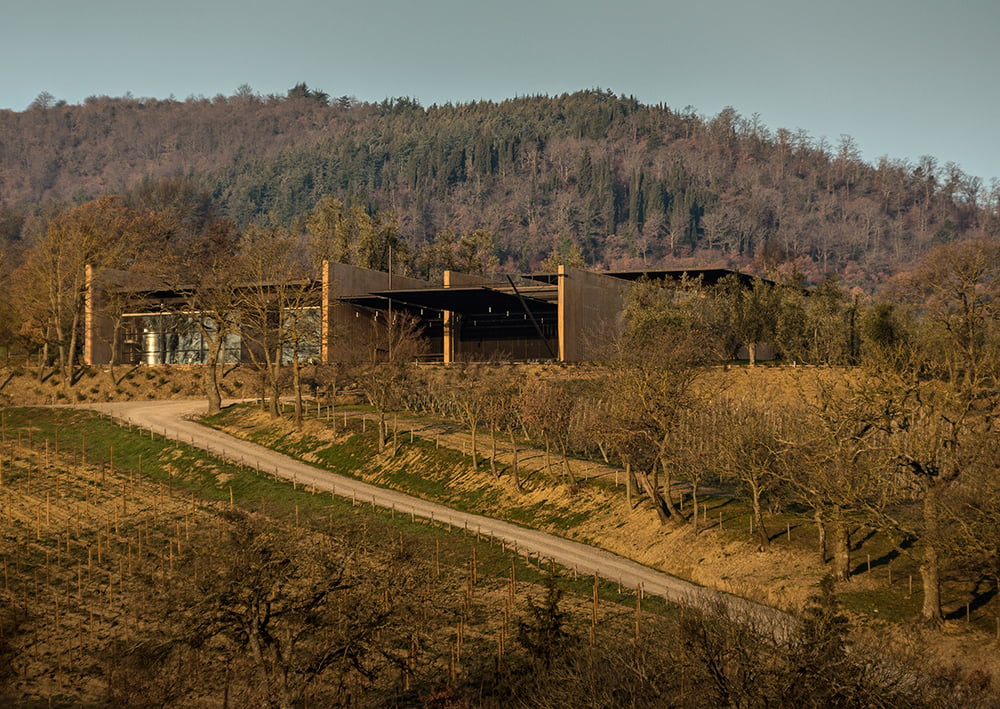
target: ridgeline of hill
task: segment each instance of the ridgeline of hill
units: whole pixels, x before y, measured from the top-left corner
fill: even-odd
[[[812,282],[836,271],[849,283],[871,287],[938,242],[1000,233],[999,195],[953,165],[925,157],[916,165],[886,158],[873,165],[864,162],[854,142],[845,135],[836,146],[803,131],[773,130],[728,108],[711,118],[598,90],[424,108],[409,98],[365,104],[344,96],[334,100],[301,84],[282,97],[263,97],[244,91],[232,96],[188,101],[92,97],[79,106],[39,100],[24,112],[0,111],[0,238],[28,240],[48,212],[107,193],[127,194],[162,178],[182,176],[196,182],[239,227],[264,218],[288,225],[298,224],[324,194],[398,217],[401,237],[416,250],[442,233],[461,235],[481,229],[491,233],[500,269],[530,271],[549,256],[611,269],[673,264],[726,265],[760,272],[793,265]]]

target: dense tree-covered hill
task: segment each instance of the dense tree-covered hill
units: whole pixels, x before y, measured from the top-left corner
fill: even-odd
[[[493,233],[499,265],[507,270],[528,270],[550,255],[599,267],[624,268],[683,263],[730,265],[761,271],[792,263],[812,281],[837,271],[850,283],[873,284],[937,242],[1000,232],[1000,189],[929,157],[912,164],[883,158],[876,166],[864,162],[850,137],[832,145],[800,131],[772,130],[729,109],[709,118],[597,90],[426,108],[407,98],[365,104],[346,97],[333,99],[300,83],[284,96],[260,97],[245,89],[232,96],[182,101],[94,97],[77,106],[41,99],[25,112],[0,111],[0,227],[7,238],[30,234],[33,216],[106,193],[126,194],[152,179],[187,175],[210,193],[220,210],[241,226],[265,219],[296,226],[325,194],[399,217],[401,235],[416,248],[443,233],[466,234],[481,229]]]

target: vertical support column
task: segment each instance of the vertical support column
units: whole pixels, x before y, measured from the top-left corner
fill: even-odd
[[[565,265],[559,265],[557,273],[557,299],[558,303],[557,314],[558,339],[559,347],[559,362],[566,362],[571,353],[571,340],[573,333],[569,333],[569,329],[575,321],[571,316],[567,296],[567,274]]]
[[[86,264],[85,269],[85,298],[83,360],[84,364],[91,366],[107,364],[111,361],[111,348],[118,344],[112,341],[115,330],[106,314],[102,312],[103,300],[97,281],[95,270],[91,264]]]
[[[448,364],[453,363],[456,358],[457,348],[459,337],[459,318],[458,314],[452,311],[443,311],[442,317],[443,323],[443,363]],[[452,284],[452,270],[445,270],[443,276],[443,287],[450,288]]]
[[[463,346],[461,335],[462,313],[450,311],[442,311],[443,329],[443,362],[448,363],[459,361],[463,354]],[[443,274],[443,288],[455,288],[484,286],[491,287],[497,285],[496,281],[480,275],[468,274],[451,270],[445,270]]]
[[[332,333],[331,320],[332,295],[330,265],[329,260],[323,260],[321,268],[322,289],[321,300],[321,364],[330,364],[331,342]]]
[[[93,360],[94,356],[94,320],[95,298],[93,278],[93,267],[90,263],[85,266],[85,286],[84,351],[84,363],[89,366],[94,364]]]

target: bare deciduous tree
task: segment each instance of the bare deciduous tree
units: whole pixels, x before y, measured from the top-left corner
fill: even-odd
[[[34,330],[46,345],[56,349],[59,369],[65,383],[70,384],[75,381],[84,314],[88,264],[98,276],[106,268],[126,268],[157,231],[155,215],[137,213],[127,208],[115,197],[101,197],[55,217],[49,223],[44,233],[28,254],[18,274],[22,316],[27,322],[34,323]]]
[[[300,377],[304,354],[303,347],[307,342],[318,344],[318,318],[310,315],[310,306],[314,306],[315,285],[295,237],[283,229],[251,227],[245,236],[239,260],[238,308],[241,329],[251,359],[260,367],[266,376],[270,414],[276,417],[280,415],[280,400],[283,368],[288,364],[292,369],[296,423],[301,424],[303,407]]]
[[[563,471],[571,485],[575,485],[576,481],[569,459],[569,444],[573,411],[576,401],[574,394],[564,383],[547,380],[537,380],[528,383],[522,388],[518,400],[518,405],[521,419],[528,431],[544,440],[546,457],[546,467],[551,471],[551,454],[553,446],[557,448],[560,455]]]
[[[388,435],[387,412],[402,405],[406,398],[407,390],[411,384],[411,369],[426,347],[419,322],[404,311],[377,311],[368,323],[357,330],[354,334],[357,338],[354,344],[366,354],[365,360],[359,361],[352,377],[376,412],[378,425],[378,447],[380,452],[385,450]]]
[[[761,550],[768,548],[770,540],[764,521],[762,499],[779,485],[792,448],[788,435],[787,422],[780,412],[753,407],[733,402],[720,408],[715,417],[715,434],[713,438],[713,456],[719,466],[720,474],[745,486],[752,506],[753,526]]]
[[[305,688],[324,675],[335,684],[352,672],[364,677],[373,673],[364,660],[380,647],[379,633],[394,617],[389,593],[375,593],[370,580],[359,574],[358,560],[336,550],[330,537],[294,532],[244,513],[227,513],[230,534],[200,567],[196,588],[186,589],[195,595],[186,599],[187,636],[194,645],[220,640],[233,653],[246,653],[257,673],[257,682],[270,706],[287,709],[300,703]]]

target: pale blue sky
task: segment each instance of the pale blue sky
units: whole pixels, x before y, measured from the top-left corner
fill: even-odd
[[[408,95],[425,105],[541,93],[552,94],[598,87],[679,109],[690,106],[707,117],[730,105],[745,117],[757,113],[768,128],[802,129],[835,145],[843,134],[852,136],[869,162],[883,155],[912,161],[927,154],[985,179],[1000,178],[1000,145],[995,128],[1000,110],[1000,0],[617,0],[506,0],[502,3],[471,0],[286,0],[279,2],[248,0],[4,0],[0,21],[0,107],[21,111],[43,90],[74,104],[91,95],[169,97],[228,95],[245,82],[260,94],[283,93],[300,80],[333,96],[350,95],[366,101]]]

